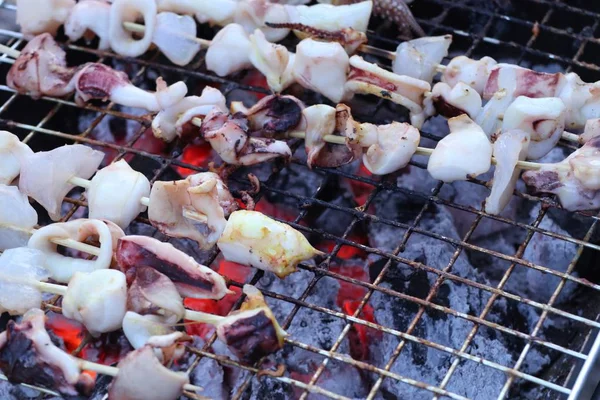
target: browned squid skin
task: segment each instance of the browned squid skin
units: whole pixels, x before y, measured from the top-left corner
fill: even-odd
[[[318,39],[330,42],[338,42],[346,49],[349,54],[354,54],[360,45],[367,43],[368,39],[365,33],[350,28],[346,28],[335,31],[329,31],[312,27],[311,26],[299,23],[273,23],[267,22],[265,23],[268,27],[275,28],[283,28],[301,32],[314,39]]]
[[[185,292],[184,296],[191,297],[194,293],[202,298],[221,298],[228,292],[223,282],[216,282],[214,277],[199,269],[190,267],[189,260],[186,264],[180,251],[168,244],[168,250],[177,255],[170,258],[169,254],[156,252],[151,247],[155,244],[151,242],[155,240],[162,249],[164,244],[155,239],[138,236],[125,236],[119,240],[116,253],[117,262],[120,270],[126,274],[128,281],[128,285],[132,283],[135,277],[137,267],[147,266],[154,269],[169,278],[176,286],[181,293]]]
[[[271,95],[262,99],[244,113],[247,119],[251,133],[255,132],[260,136],[268,138],[279,138],[299,125],[301,120],[302,110],[304,107],[303,103],[295,97],[288,95]]]
[[[77,75],[76,82],[76,101],[79,103],[84,103],[90,100],[95,99],[106,101],[110,97],[113,90],[117,87],[125,86],[131,83],[126,73],[114,69],[100,63],[90,63],[83,66]]]
[[[31,320],[18,323],[9,320],[5,333],[0,334],[0,369],[12,383],[25,383],[55,390],[65,396],[89,396],[94,388],[94,380],[88,374],[81,374],[78,382],[73,385],[67,382],[62,370],[40,355],[32,338],[35,333]]]
[[[268,317],[264,311],[260,312],[249,317],[237,319],[223,328],[223,333],[220,338],[227,344],[229,349],[242,361],[246,363],[253,363],[265,356],[278,351],[281,347],[273,321]]]

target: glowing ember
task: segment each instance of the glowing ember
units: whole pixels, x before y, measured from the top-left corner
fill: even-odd
[[[355,201],[358,206],[364,205],[368,198],[368,197],[373,190],[373,186],[370,184],[362,182],[358,180],[345,178],[348,182]],[[357,176],[364,177],[376,180],[378,179],[370,173],[365,166],[361,164],[360,168],[356,173]]]
[[[61,314],[59,314],[52,312],[47,312],[46,329],[62,339],[68,352],[72,352],[79,347],[85,336],[85,328],[78,322],[68,319]]]
[[[181,160],[184,163],[200,167],[206,168],[213,159],[212,148],[209,143],[205,142],[200,144],[190,144],[185,147]],[[179,174],[183,177],[196,173],[196,171],[183,167],[177,166],[176,169]]]
[[[241,82],[243,84],[255,87],[263,88],[269,90],[269,88],[265,76],[257,70],[249,70]],[[263,93],[254,93],[258,101],[267,95]]]
[[[228,294],[222,300],[196,299],[187,298],[183,301],[186,307],[195,310],[223,316],[228,314],[232,309],[234,304],[240,297],[242,292],[241,288],[233,285],[228,288],[235,292],[234,294]],[[250,267],[224,260],[220,260],[217,272],[229,279],[241,284],[245,282],[247,278],[252,271]],[[211,333],[213,329],[211,325],[199,323],[186,324],[186,332],[190,335],[196,335],[205,338]]]
[[[350,259],[355,258],[365,259],[367,255],[366,252],[356,247],[349,245],[342,245],[339,250],[336,256],[341,259],[346,260]],[[332,241],[327,240],[320,243],[317,247],[324,252],[331,253],[335,247],[336,243]],[[352,242],[361,244],[366,245],[367,241],[365,236],[350,235],[347,239]]]

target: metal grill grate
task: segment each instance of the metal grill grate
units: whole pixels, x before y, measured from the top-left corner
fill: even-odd
[[[584,392],[588,369],[598,351],[588,349],[600,326],[597,320],[597,303],[585,308],[580,304],[557,304],[557,299],[567,284],[575,285],[577,292],[598,296],[600,285],[573,273],[580,258],[597,259],[600,246],[593,241],[599,216],[588,212],[566,213],[557,208],[551,200],[520,192],[514,194],[532,204],[543,204],[533,221],[488,215],[476,208],[449,200],[443,194],[444,183],[439,183],[429,192],[408,189],[387,178],[378,180],[348,172],[344,169],[315,171],[321,182],[313,194],[295,194],[280,189],[276,183],[282,173],[291,168],[308,168],[299,161],[289,166],[277,166],[263,179],[257,203],[267,196],[284,196],[298,206],[292,226],[312,236],[336,242],[325,262],[319,266],[301,265],[302,269],[312,274],[304,289],[295,298],[268,290],[261,290],[267,298],[291,304],[291,309],[280,323],[290,334],[286,344],[323,357],[306,382],[291,377],[270,375],[261,377],[298,388],[301,400],[312,394],[338,399],[346,397],[322,387],[319,382],[332,363],[345,363],[374,377],[366,395],[368,399],[379,398],[383,383],[387,380],[420,388],[434,397],[465,398],[465,394],[447,389],[464,364],[473,363],[506,374],[505,384],[494,396],[505,399],[517,383],[540,387],[549,398],[563,398]],[[417,0],[413,6],[417,19],[428,34],[454,34],[451,56],[462,54],[478,58],[484,55],[530,67],[542,64],[556,64],[557,69],[577,72],[586,82],[600,79],[600,61],[596,55],[600,40],[595,38],[600,20],[600,7],[587,1],[516,0],[505,8],[495,2],[460,2],[445,0]],[[44,98],[34,103],[1,84],[0,89],[0,121],[36,150],[48,149],[64,143],[83,143],[114,151],[114,160],[127,156],[151,161],[156,169],[151,182],[164,177],[173,166],[198,171],[202,169],[184,162],[179,158],[157,155],[137,145],[150,124],[147,118],[119,110],[111,104],[105,107],[79,107],[73,101]],[[69,56],[92,60],[112,59],[136,71],[134,83],[141,83],[145,75],[155,70],[166,77],[184,78],[190,88],[213,83],[221,84],[223,89],[264,93],[263,89],[216,77],[196,69],[197,65],[183,68],[163,64],[158,54],[139,59],[130,59],[80,46],[67,45]],[[398,343],[383,365],[374,365],[354,359],[339,349],[354,326],[363,326],[398,339]],[[433,383],[419,381],[392,371],[393,365],[408,346],[427,348],[450,356],[441,381]],[[344,324],[335,341],[324,348],[308,344],[289,327],[303,309],[341,320]],[[344,245],[356,248],[385,261],[371,283],[349,277],[328,268]],[[363,310],[376,294],[414,305],[416,311],[402,330],[387,324],[370,322],[362,317]],[[558,245],[569,243],[576,247],[575,255],[566,268],[561,270],[522,259],[535,234],[551,238]],[[475,244],[471,238],[483,222],[491,220],[525,232],[525,238],[512,255]],[[507,291],[505,285],[520,267],[556,277],[556,283],[547,301],[541,302]],[[311,297],[316,287],[329,279],[366,290],[350,316],[338,309],[321,305]],[[433,313],[467,321],[471,327],[467,336],[451,345],[428,340],[419,328],[424,316]],[[495,285],[483,280],[465,278],[455,271],[456,262],[467,252],[502,260],[508,265]],[[446,206],[473,219],[462,238],[452,238],[422,227],[422,221],[435,206]],[[506,365],[472,346],[474,338],[484,329],[520,341],[516,363]],[[424,297],[380,285],[398,265],[435,277],[435,282]],[[212,358],[222,365],[244,371],[232,395],[234,399],[245,398],[253,380],[259,372],[259,366],[247,366],[208,351],[215,339],[215,335],[201,348],[189,348],[197,356],[190,370],[203,358]],[[364,222],[397,228],[402,234],[391,252],[356,242],[351,234]],[[438,298],[444,283],[467,286],[485,295],[484,307],[479,310],[460,311],[447,306]],[[403,252],[410,240],[424,236],[453,246],[454,251],[449,260],[425,261],[405,258]],[[525,332],[507,323],[498,323],[490,316],[500,299],[539,312],[537,322]],[[369,212],[377,198],[388,195],[419,199],[419,206],[405,223]],[[368,186],[369,192],[364,203],[355,208],[328,201],[327,186],[331,180],[345,180]],[[533,348],[554,352],[568,366],[566,373],[529,375],[521,370]],[[92,134],[107,116],[139,126],[136,133],[121,143],[95,139]],[[340,235],[302,224],[310,212],[317,208],[344,215],[347,223]],[[557,343],[540,336],[549,315],[579,327],[582,333],[579,337]],[[579,221],[583,234],[576,237],[541,227],[550,212]],[[397,43],[385,26],[369,33],[370,45],[393,50]],[[2,28],[0,34],[13,48],[20,49],[25,44],[19,32]],[[63,220],[67,220],[86,206],[85,198],[80,194],[65,200],[72,206]],[[82,114],[91,115],[89,126],[82,130],[67,121]],[[14,5],[2,2],[1,14],[14,21]],[[374,118],[371,113],[352,108],[356,118],[363,122]],[[0,55],[0,75],[5,76],[10,59]],[[424,128],[422,137],[439,141],[439,133]],[[258,270],[249,282],[257,283],[265,274]],[[412,168],[426,169],[426,165],[418,161],[411,162]],[[471,179],[469,185],[486,186],[486,181]],[[376,111],[386,106],[380,101],[371,107]],[[214,262],[218,254],[212,252],[207,263]],[[136,222],[148,224],[141,216]],[[244,282],[232,282],[240,288]],[[585,361],[587,366],[579,373]]]

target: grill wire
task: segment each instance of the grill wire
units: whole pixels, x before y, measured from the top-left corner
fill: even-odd
[[[414,386],[430,392],[432,397],[465,398],[445,388],[462,363],[476,363],[504,373],[507,378],[497,398],[506,398],[516,382],[544,387],[550,398],[564,398],[572,392],[576,375],[590,355],[587,349],[600,326],[596,311],[567,311],[554,305],[567,282],[598,295],[600,285],[572,274],[584,250],[598,258],[600,247],[592,242],[598,222],[598,214],[579,212],[568,214],[590,227],[580,240],[539,226],[549,212],[556,209],[552,200],[520,192],[514,194],[530,202],[543,204],[533,222],[527,223],[487,214],[477,209],[448,201],[439,195],[443,185],[440,181],[429,194],[399,187],[392,181],[359,176],[342,169],[329,170],[315,169],[325,179],[346,179],[368,185],[370,192],[364,204],[356,208],[347,207],[323,200],[326,184],[322,183],[311,196],[284,193],[272,184],[286,167],[277,165],[268,179],[262,181],[261,190],[255,199],[258,203],[265,194],[283,195],[298,202],[300,211],[290,225],[314,237],[334,241],[335,245],[324,263],[318,266],[304,264],[299,267],[314,274],[304,291],[296,298],[261,289],[266,297],[293,304],[292,311],[279,323],[287,330],[299,311],[307,309],[345,321],[343,329],[331,347],[325,349],[306,344],[292,333],[285,343],[324,357],[307,383],[285,376],[261,376],[297,388],[303,400],[311,393],[334,399],[347,398],[319,386],[319,380],[333,361],[344,363],[377,376],[366,397],[371,400],[377,396],[384,380],[391,380]],[[515,1],[509,14],[494,1],[487,6],[444,0],[417,0],[413,7],[418,21],[429,35],[450,33],[454,35],[451,56],[462,54],[476,58],[501,52],[512,56],[516,64],[527,66],[541,62],[559,64],[564,71],[575,71],[586,81],[600,80],[600,67],[590,54],[600,43],[594,36],[600,22],[600,6],[591,11],[557,1],[537,0]],[[162,176],[172,167],[181,167],[196,171],[204,170],[172,157],[163,157],[135,147],[150,123],[146,117],[118,111],[111,103],[107,107],[84,106],[86,113],[99,113],[81,133],[56,131],[57,118],[66,110],[70,116],[85,111],[71,100],[44,98],[34,104],[45,112],[34,109],[25,121],[14,120],[11,113],[23,98],[4,85],[0,85],[0,123],[16,133],[28,144],[39,139],[46,150],[62,143],[84,143],[116,152],[115,160],[131,155],[151,160],[158,166],[151,182]],[[265,90],[197,71],[193,66],[182,68],[159,63],[157,54],[139,59],[131,59],[69,43],[69,52],[96,62],[111,59],[140,67],[132,81],[139,84],[148,69],[159,71],[170,83],[169,74],[180,79],[222,84],[231,89],[261,93]],[[391,371],[391,367],[408,344],[427,347],[451,355],[451,361],[442,381],[435,385],[417,381]],[[356,360],[338,350],[354,325],[361,325],[398,338],[398,345],[382,367]],[[413,304],[419,308],[404,332],[365,320],[360,315],[375,291]],[[433,311],[469,321],[473,327],[460,347],[450,347],[419,337],[416,329],[424,314]],[[473,340],[482,326],[522,340],[524,345],[515,364],[508,366],[468,353]],[[309,297],[319,281],[326,277],[367,290],[354,314],[350,315],[311,302]],[[327,268],[329,262],[336,257],[342,246],[350,246],[386,259],[384,266],[371,283],[345,276]],[[564,272],[523,260],[523,254],[535,233],[577,246],[576,254]],[[481,221],[491,219],[528,232],[524,240],[512,256],[468,242]],[[537,270],[560,279],[549,300],[543,303],[507,292],[503,287],[517,267]],[[505,260],[509,265],[496,286],[467,279],[453,272],[454,264],[465,250]],[[420,223],[433,205],[443,205],[471,215],[474,221],[461,239],[450,238],[419,227]],[[437,280],[424,299],[378,285],[397,263],[436,276]],[[369,206],[382,191],[422,199],[424,203],[410,224],[368,214]],[[417,233],[453,245],[455,252],[442,270],[422,262],[404,258],[402,252],[410,238]],[[481,312],[463,313],[434,302],[443,282],[470,286],[491,295]],[[526,305],[541,313],[531,332],[523,332],[486,319],[500,297]],[[393,252],[389,253],[354,241],[350,234],[354,228],[365,222],[384,224],[405,230]],[[566,359],[570,370],[556,379],[525,374],[521,369],[531,348],[547,348]],[[559,316],[586,328],[577,350],[541,339],[538,335],[548,315]],[[209,349],[216,338],[214,334],[201,348],[188,348],[196,357],[189,370],[193,369],[202,358],[211,358],[223,366],[247,371],[243,382],[232,395],[233,399],[246,398],[252,380],[260,371],[259,365],[243,365],[232,359],[215,355]],[[124,145],[90,138],[91,134],[107,115],[138,123],[141,127]],[[349,215],[351,219],[343,234],[339,236],[301,224],[313,206]],[[398,42],[383,31],[369,31],[369,45],[393,50]],[[18,31],[2,29],[0,35],[12,48],[21,49],[25,43]],[[82,194],[64,199],[72,206],[62,221],[66,221],[87,204]],[[574,33],[572,28],[557,22],[564,18],[585,26],[585,21],[593,20],[589,32]],[[14,5],[2,2],[0,12],[14,21]],[[11,62],[6,56],[0,56],[3,77]],[[516,40],[513,32],[508,40],[504,36],[510,30],[529,33]],[[432,132],[423,131],[421,136],[434,140],[442,138]],[[255,285],[264,274],[257,270],[249,282]],[[565,41],[576,45],[576,51],[566,50],[560,45]],[[413,160],[411,168],[426,168],[425,164]],[[471,179],[471,184],[486,186],[486,181]],[[358,121],[369,119],[353,109]],[[218,257],[215,251],[211,256],[211,263]],[[136,222],[149,223],[141,216]],[[244,283],[232,282],[240,288]]]

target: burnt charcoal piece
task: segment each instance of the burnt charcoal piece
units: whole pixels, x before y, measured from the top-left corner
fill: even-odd
[[[129,285],[133,281],[136,271],[136,267],[146,266],[152,268],[165,275],[173,282],[183,297],[221,299],[227,292],[224,278],[207,267],[197,263],[193,258],[178,250],[170,244],[161,242],[154,238],[143,236],[125,236],[119,240],[116,255],[119,269],[127,275]]]
[[[53,344],[44,326],[46,316],[40,309],[31,309],[23,318],[22,322],[9,321],[6,331],[0,334],[0,369],[12,383],[24,383],[35,385],[54,390],[66,396],[89,395],[93,389],[94,383],[93,379],[87,374],[81,374],[75,359]]]

